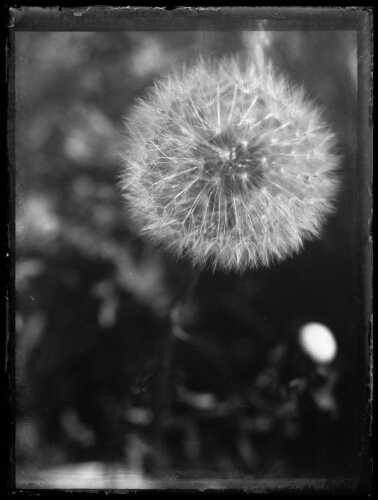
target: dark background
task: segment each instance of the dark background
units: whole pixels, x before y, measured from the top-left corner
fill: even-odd
[[[180,473],[234,475],[359,476],[364,428],[366,422],[365,391],[367,324],[363,249],[367,238],[361,168],[358,162],[357,31],[267,31],[270,46],[265,51],[279,71],[284,71],[294,84],[304,84],[309,96],[324,106],[325,115],[336,134],[342,159],[340,171],[343,186],[335,214],[328,219],[320,240],[306,243],[301,254],[268,268],[239,274],[202,271],[190,302],[181,308],[180,325],[195,341],[175,340],[169,376],[169,407],[163,430],[156,429],[161,364],[170,330],[169,309],[186,286],[188,269],[141,238],[130,219],[116,182],[122,167],[116,153],[124,132],[123,122],[135,98],[143,95],[154,79],[176,65],[202,55],[215,57],[244,51],[252,54],[262,32],[241,31],[119,32],[17,32],[15,41],[16,139],[15,181],[16,239],[16,457],[17,471],[38,470],[73,462],[121,462],[143,474]],[[302,351],[296,338],[301,325],[311,321],[322,322],[331,329],[338,343],[338,355],[325,374]]]

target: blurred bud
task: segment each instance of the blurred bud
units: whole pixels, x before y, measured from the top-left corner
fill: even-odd
[[[270,66],[249,62],[243,66],[235,57],[218,62],[199,62],[194,66],[175,73],[156,83],[145,100],[140,100],[128,121],[128,136],[122,155],[124,166],[122,181],[125,196],[142,231],[180,257],[185,255],[196,265],[202,267],[209,263],[215,268],[240,271],[281,260],[299,250],[304,240],[318,236],[325,217],[331,212],[338,184],[334,174],[339,161],[333,151],[335,143],[334,136],[322,120],[320,111],[313,103],[305,100],[304,91],[292,86],[281,77],[274,74]]]
[[[319,323],[308,323],[301,327],[299,334],[299,343],[306,354],[316,363],[328,363],[332,362],[336,355],[337,351],[337,344],[334,336],[330,329],[324,325]]]
[[[255,60],[258,67],[263,70],[266,63],[265,61],[270,59],[270,47],[274,38],[275,32],[265,30],[267,22],[263,20],[259,22],[259,30],[255,31],[247,31],[243,32],[243,40],[247,50],[253,55]]]

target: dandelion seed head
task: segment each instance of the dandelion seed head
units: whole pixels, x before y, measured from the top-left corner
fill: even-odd
[[[243,66],[234,57],[218,62],[199,62],[194,66],[172,74],[154,84],[147,97],[136,104],[127,124],[127,137],[122,154],[124,167],[121,184],[132,212],[143,232],[162,244],[178,256],[187,255],[195,265],[234,270],[271,264],[299,251],[305,240],[319,236],[325,218],[332,212],[338,185],[337,170],[339,160],[335,152],[335,137],[322,119],[321,110],[306,98],[303,90],[292,86],[282,77],[275,75],[270,67],[258,68],[251,61]]]

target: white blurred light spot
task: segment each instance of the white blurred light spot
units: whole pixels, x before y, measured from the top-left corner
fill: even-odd
[[[22,210],[16,221],[16,231],[17,237],[24,236],[27,234],[33,237],[42,236],[48,236],[56,233],[59,229],[59,221],[54,212],[52,204],[48,199],[40,195],[31,195],[24,203]]]
[[[85,159],[91,154],[91,150],[87,141],[86,140],[86,136],[83,132],[79,133],[77,131],[77,135],[72,135],[67,137],[65,144],[65,152],[69,158],[80,161],[80,160]]]
[[[335,358],[337,351],[337,344],[334,336],[330,329],[323,324],[313,322],[315,323],[308,323],[301,327],[299,334],[299,342],[302,348],[306,353],[310,357],[317,363],[330,363]]]
[[[129,408],[126,412],[126,417],[129,423],[135,424],[138,425],[150,425],[153,421],[153,415],[151,411],[147,409],[134,407],[135,408]]]
[[[163,50],[163,48],[159,40],[152,37],[148,37],[139,41],[140,45],[131,59],[128,63],[128,68],[136,77],[145,78],[157,71],[168,62],[170,61],[170,54]]]

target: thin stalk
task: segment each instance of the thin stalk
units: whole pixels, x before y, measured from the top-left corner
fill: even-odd
[[[165,341],[163,345],[158,384],[156,407],[156,434],[159,457],[164,461],[165,453],[165,442],[167,426],[172,415],[171,413],[173,396],[172,391],[172,371],[174,360],[177,337],[175,333],[178,329],[182,330],[180,323],[180,312],[189,304],[192,299],[199,276],[197,272],[193,270],[181,280],[180,286],[182,291],[172,304],[169,317],[169,325],[167,325]]]

